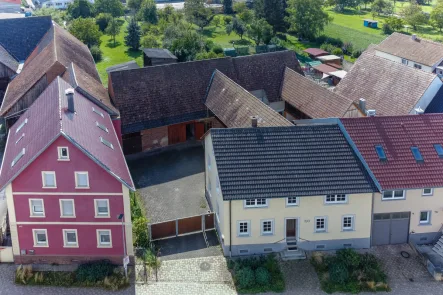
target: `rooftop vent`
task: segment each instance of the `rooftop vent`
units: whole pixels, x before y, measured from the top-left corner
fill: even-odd
[[[418,115],[424,114],[424,110],[419,106],[419,107],[415,109],[415,113]]]
[[[106,140],[102,137],[100,137],[101,142],[108,147],[112,149],[114,149],[113,144]]]
[[[251,126],[254,128],[258,127],[258,117],[256,116],[251,116]]]
[[[364,98],[360,98],[359,101],[359,105],[358,105],[360,110],[365,113],[366,111],[366,100]]]
[[[376,116],[376,110],[371,109],[373,110],[368,110],[367,109],[366,114],[368,117],[372,117]]]
[[[67,98],[68,104],[68,111],[72,113],[76,112],[75,111],[74,100],[74,89],[70,88],[65,90],[65,94]]]

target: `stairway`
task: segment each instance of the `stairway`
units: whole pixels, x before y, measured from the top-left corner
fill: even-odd
[[[306,259],[306,255],[304,251],[298,248],[296,239],[287,238],[286,245],[286,249],[279,253],[283,261],[291,260],[295,260]]]
[[[438,254],[443,257],[443,234],[438,241],[436,243],[432,249],[434,251]]]

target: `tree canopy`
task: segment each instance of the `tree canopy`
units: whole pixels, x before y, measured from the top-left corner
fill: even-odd
[[[94,15],[94,6],[87,0],[74,0],[68,7],[66,12],[72,19],[76,19],[81,17],[84,18],[93,17]]]
[[[423,13],[422,8],[420,5],[415,4],[411,4],[402,9],[401,13],[400,13],[406,23],[412,26],[414,30],[417,30],[417,26],[426,24],[427,22],[427,18],[425,14]]]
[[[273,36],[272,26],[267,23],[265,19],[254,19],[248,27],[247,30],[247,35],[255,42],[257,46],[261,44],[262,43],[267,44],[265,45],[269,44]]]
[[[285,20],[286,12],[287,5],[286,0],[254,0],[254,8],[255,14],[257,18],[264,18],[273,28],[274,32],[282,32],[286,31],[286,24]]]
[[[100,31],[98,26],[93,18],[79,18],[72,21],[69,28],[69,32],[73,35],[78,39],[84,43],[90,48],[94,45],[100,45],[100,38],[102,34]]]
[[[305,38],[312,39],[316,37],[319,33],[323,31],[325,26],[332,20],[326,12],[322,9],[323,4],[323,0],[290,0],[289,5],[287,10],[289,15],[287,19],[290,25],[291,29],[297,32],[300,36]]]
[[[231,23],[226,26],[226,31],[229,36],[232,32],[236,33],[242,40],[244,34],[245,34],[247,29],[245,24],[244,24],[242,20],[241,20],[236,17],[234,17]]]
[[[115,46],[115,42],[116,34],[117,36],[120,32],[121,28],[120,29],[120,25],[118,22],[114,17],[108,24],[108,25],[105,31],[106,34],[112,37],[114,48]]]
[[[95,0],[94,6],[96,11],[96,13],[109,13],[114,17],[118,17],[123,15],[124,13],[124,8],[122,2],[119,0]]]
[[[430,15],[430,18],[432,26],[438,29],[439,29],[440,32],[442,32],[443,26],[443,2],[439,2],[435,8],[432,11]]]
[[[154,1],[152,0],[143,0],[141,4],[140,10],[138,12],[138,17],[139,19],[152,24],[156,24],[158,22],[158,18],[156,5]]]
[[[131,19],[127,27],[125,39],[125,44],[133,50],[138,50],[140,46],[141,31],[140,27],[135,19],[136,18],[131,18]]]

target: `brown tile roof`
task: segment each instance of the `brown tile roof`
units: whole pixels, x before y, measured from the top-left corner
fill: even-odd
[[[413,40],[411,36],[395,32],[389,36],[374,49],[384,52],[422,64],[433,67],[437,63],[443,61],[443,44],[436,42],[420,38]]]
[[[337,68],[331,66],[326,64],[321,64],[319,65],[313,67],[313,68],[323,73],[327,73],[325,74],[332,72],[337,71]]]
[[[285,71],[282,87],[282,99],[308,116],[314,119],[318,118],[337,117],[342,117],[351,106],[353,101],[339,94],[333,92],[308,79],[292,70],[287,68]]]
[[[203,102],[212,74],[216,69],[249,91],[264,89],[270,102],[279,100],[280,86],[285,66],[302,73],[294,52],[290,51],[277,52],[236,58],[229,57],[149,67],[138,69],[115,72],[111,73],[112,85],[115,93],[114,102],[121,113],[123,133],[137,132],[141,130],[203,118],[207,116],[207,110]]]
[[[304,51],[305,52],[309,54],[309,55],[316,56],[329,55],[329,52],[326,51],[319,48],[308,48],[302,51]]]
[[[283,126],[292,126],[294,125],[278,113],[258,99],[253,95],[218,70],[215,70],[213,77],[210,84],[208,94],[204,103],[215,115],[219,119],[229,128],[238,127],[251,127],[251,116],[258,116],[258,127]]]
[[[425,72],[417,69],[376,56],[370,51],[365,51],[359,58],[347,74],[336,87],[334,91],[355,101],[363,97],[366,101],[367,109],[375,109],[378,115],[388,116],[393,115],[404,115],[409,114],[425,92],[429,86],[436,77],[434,74]]]

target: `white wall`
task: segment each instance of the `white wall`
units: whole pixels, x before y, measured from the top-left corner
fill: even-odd
[[[375,51],[375,55],[392,61],[398,63],[402,64],[402,58],[397,56],[392,55],[388,53],[383,52],[376,50]],[[421,70],[432,73],[433,71],[433,67],[431,67],[409,60],[408,61],[408,66],[413,68],[414,66],[414,64],[419,64],[422,66]]]

